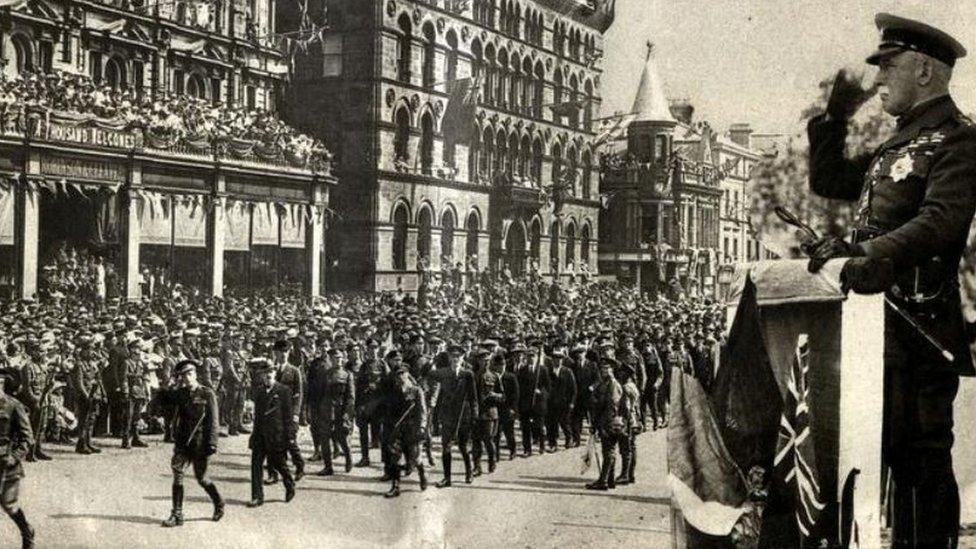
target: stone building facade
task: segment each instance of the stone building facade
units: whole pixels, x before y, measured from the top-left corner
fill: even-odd
[[[537,264],[543,275],[560,277],[586,268],[596,273],[599,198],[592,120],[599,109],[603,34],[613,22],[612,2],[565,0],[426,0],[308,0],[308,11],[278,9],[279,28],[297,28],[303,19],[328,12],[329,28],[322,45],[297,54],[294,80],[282,102],[282,113],[295,125],[334,144],[338,175],[345,182],[332,198],[339,216],[329,242],[329,265],[339,285],[351,289],[414,290],[421,269],[444,270],[448,264],[470,270],[510,268],[515,274]],[[481,83],[471,143],[451,143],[452,135],[441,130],[452,86],[471,77]]]

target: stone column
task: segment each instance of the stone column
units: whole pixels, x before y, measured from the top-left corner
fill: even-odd
[[[118,264],[118,268],[123,284],[123,297],[129,301],[136,301],[141,299],[141,291],[139,265],[140,227],[138,213],[138,206],[140,199],[136,194],[136,189],[131,188],[120,192],[122,228],[121,233],[121,253]]]
[[[217,297],[223,297],[224,276],[225,226],[225,195],[226,184],[225,175],[217,174],[214,181],[214,195],[212,207],[206,220],[206,240],[210,273],[208,284],[209,295]]]
[[[29,186],[25,178],[14,187],[14,236],[16,271],[16,296],[21,299],[36,297],[38,283],[38,270],[39,214],[40,196],[39,191]]]
[[[322,265],[322,257],[324,253],[324,228],[323,215],[316,206],[323,205],[324,198],[321,184],[315,184],[313,188],[313,200],[312,211],[306,223],[305,231],[307,282],[308,295],[312,298],[322,295],[323,290],[321,281]]]

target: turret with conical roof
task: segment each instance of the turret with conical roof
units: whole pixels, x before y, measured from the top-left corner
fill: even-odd
[[[628,150],[632,155],[644,162],[663,162],[670,157],[673,146],[673,131],[678,122],[670,112],[669,103],[664,92],[664,84],[656,64],[653,44],[648,41],[646,59],[631,113],[632,118],[627,127]]]

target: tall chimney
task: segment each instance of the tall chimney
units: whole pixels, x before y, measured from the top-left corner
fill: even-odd
[[[753,131],[749,123],[735,123],[730,126],[729,131],[729,138],[735,143],[746,148],[751,148],[751,135]]]

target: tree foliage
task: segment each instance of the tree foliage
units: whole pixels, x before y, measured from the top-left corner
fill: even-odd
[[[757,165],[752,174],[749,191],[753,226],[760,239],[794,232],[773,213],[776,206],[781,206],[792,212],[822,235],[848,236],[853,219],[854,203],[821,198],[813,194],[808,183],[809,174],[808,165],[809,145],[805,135],[795,135],[777,155],[764,157]],[[880,101],[874,99],[865,104],[849,124],[846,153],[849,157],[871,152],[891,134],[893,122],[881,109]],[[820,81],[820,96],[801,113],[801,119],[805,122],[824,111],[833,81],[832,77]]]

